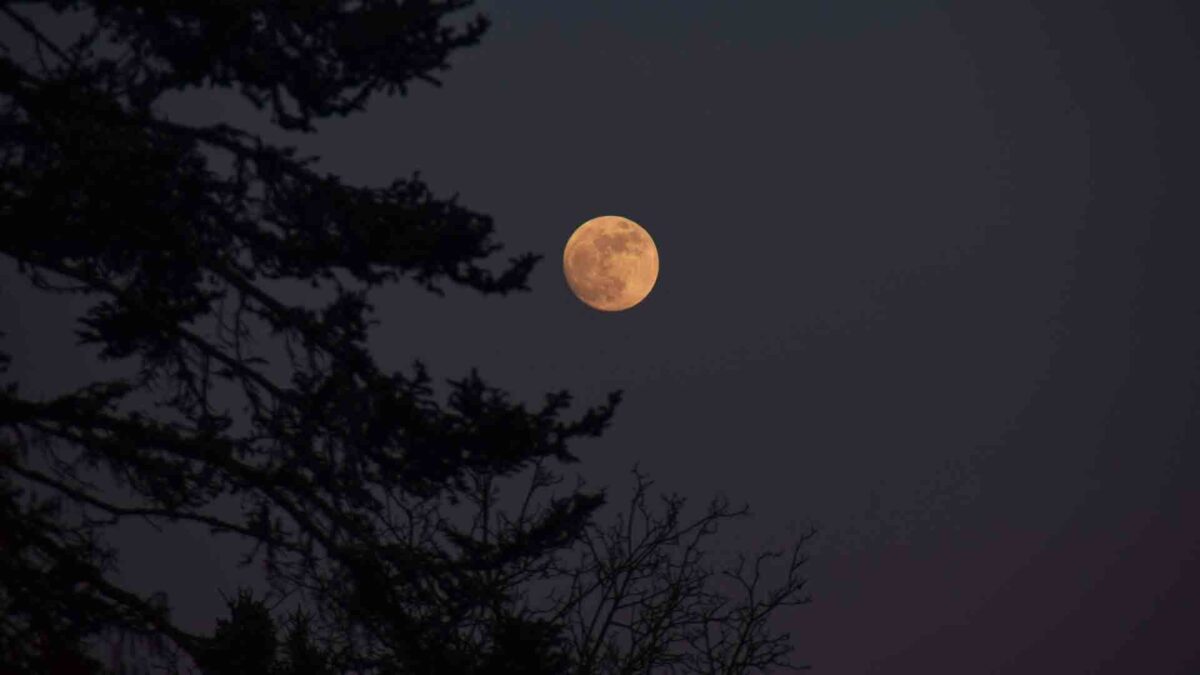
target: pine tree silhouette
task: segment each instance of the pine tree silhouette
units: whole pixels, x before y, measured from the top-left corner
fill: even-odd
[[[556,495],[554,465],[575,462],[570,443],[605,431],[621,394],[570,417],[571,395],[552,391],[537,407],[519,403],[472,371],[439,396],[423,363],[395,373],[381,369],[368,349],[371,289],[406,280],[436,294],[451,284],[493,296],[523,291],[538,256],[519,254],[496,272],[488,263],[499,251],[490,217],[435,195],[417,174],[382,188],[358,188],[317,170],[291,150],[229,125],[187,126],[161,116],[154,105],[167,93],[206,87],[231,88],[265,111],[282,129],[309,132],[317,119],[359,112],[374,94],[404,93],[413,80],[434,83],[452,51],[476,44],[488,25],[482,17],[452,22],[469,2],[268,0],[204,3],[55,0],[54,11],[89,10],[96,24],[71,45],[57,45],[12,4],[0,5],[0,13],[32,41],[31,60],[0,53],[0,249],[38,290],[94,300],[80,320],[79,343],[96,348],[102,360],[136,365],[130,374],[104,379],[52,398],[32,399],[10,381],[0,394],[0,661],[15,672],[101,672],[89,645],[110,630],[141,637],[207,673],[479,673],[647,672],[676,658],[672,644],[698,644],[695,632],[626,632],[625,659],[612,656],[613,614],[600,632],[581,636],[568,618],[614,586],[601,557],[565,567],[562,556],[603,533],[593,518],[605,495],[580,486]],[[267,599],[240,593],[212,636],[190,634],[173,623],[166,601],[132,592],[115,582],[106,529],[126,519],[198,524],[252,544],[245,561],[262,561],[274,598],[300,598],[304,607],[280,619]],[[764,615],[801,597],[795,559],[775,605],[749,604],[754,625],[738,633],[756,662],[712,656],[732,673],[780,662],[779,639],[758,627]],[[279,282],[303,282],[332,296],[319,308],[286,302],[277,291]],[[742,619],[663,608],[650,599],[641,610],[729,627]],[[526,480],[528,498],[514,511],[499,508],[496,486]],[[575,590],[535,607],[529,587],[557,579]],[[625,566],[671,583],[671,565],[638,568],[648,557]],[[282,375],[257,346],[266,341],[286,356]],[[92,484],[99,472],[118,482],[118,494]],[[209,166],[214,153],[229,159],[229,172]],[[660,553],[680,540],[668,535],[655,545]],[[735,513],[717,512],[710,525]]]

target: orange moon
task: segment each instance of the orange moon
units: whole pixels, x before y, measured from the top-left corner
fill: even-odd
[[[566,243],[563,254],[563,268],[568,286],[581,301],[597,310],[614,312],[628,309],[640,303],[651,291],[657,280],[659,268],[658,252],[653,240],[644,228],[630,219],[617,216],[601,216],[587,221],[577,228]]]

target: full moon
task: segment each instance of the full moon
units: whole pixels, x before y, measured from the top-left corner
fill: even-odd
[[[569,287],[582,302],[596,309],[604,311],[619,311],[628,309],[643,301],[655,285],[659,269],[659,259],[657,249],[652,238],[640,225],[629,219],[617,216],[601,216],[587,221],[577,228],[566,243],[563,254],[563,269]]]

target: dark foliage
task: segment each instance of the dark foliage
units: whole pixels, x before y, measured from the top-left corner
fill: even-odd
[[[421,362],[402,372],[384,372],[366,348],[373,288],[405,278],[436,294],[449,284],[498,295],[523,290],[537,256],[519,255],[498,272],[484,265],[497,251],[491,218],[434,194],[417,175],[382,188],[359,188],[318,172],[292,151],[230,126],[187,127],[162,117],[154,106],[166,93],[200,87],[229,87],[267,111],[281,128],[310,132],[313,120],[360,110],[373,93],[403,92],[414,79],[432,82],[453,49],[474,44],[487,26],[481,17],[456,27],[451,21],[467,2],[372,0],[354,2],[247,0],[194,3],[53,0],[55,11],[90,10],[96,24],[70,46],[55,45],[12,4],[0,4],[0,12],[31,39],[30,59],[0,53],[0,248],[42,292],[85,295],[93,304],[79,320],[78,340],[128,372],[51,398],[34,400],[9,383],[0,394],[0,661],[19,672],[99,672],[88,645],[111,631],[148,638],[164,664],[194,663],[208,673],[498,673],[627,672],[693,666],[671,646],[699,641],[695,622],[742,626],[711,603],[645,638],[629,632],[629,660],[613,656],[605,633],[578,635],[566,619],[595,599],[634,587],[612,581],[629,569],[671,584],[668,549],[680,543],[678,503],[671,502],[653,555],[618,563],[625,548],[602,552],[592,517],[604,495],[580,487],[557,495],[551,465],[576,461],[569,444],[605,430],[620,394],[569,419],[570,395],[553,392],[537,407],[518,403],[471,371],[439,394]],[[163,597],[144,597],[115,583],[105,530],[127,519],[198,524],[248,543],[244,561],[263,564],[271,597],[237,596],[213,636],[191,635],[174,624]],[[751,597],[740,652],[708,661],[732,673],[781,662],[780,640],[762,631],[763,616],[800,598],[795,557],[781,596],[765,605]],[[524,501],[502,510],[495,488],[524,477],[528,486]],[[279,288],[290,281],[308,284],[324,304],[288,302]],[[570,592],[533,603],[531,585],[557,581]],[[268,608],[285,599],[302,606],[282,619]],[[648,599],[640,611],[677,616]],[[217,154],[228,159],[231,171],[211,168]],[[568,551],[593,551],[570,567]],[[103,474],[117,489],[96,485]]]

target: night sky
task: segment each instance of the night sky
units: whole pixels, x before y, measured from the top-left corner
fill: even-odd
[[[166,110],[181,122],[231,121],[323,157],[320,166],[358,184],[381,185],[419,170],[434,190],[494,216],[506,256],[528,250],[545,254],[526,294],[494,299],[456,290],[439,299],[409,285],[379,290],[373,345],[382,364],[400,368],[421,357],[436,376],[457,377],[475,365],[487,380],[535,403],[544,391],[566,387],[591,404],[613,389],[625,389],[626,399],[606,437],[576,447],[588,482],[623,492],[632,463],[700,505],[719,490],[757,514],[726,533],[732,547],[779,545],[811,523],[821,528],[807,570],[814,603],[781,617],[797,643],[796,658],[828,673],[1200,673],[1200,458],[1200,360],[1200,12],[1178,2],[804,0],[795,2],[520,2],[481,4],[495,24],[480,46],[454,54],[443,88],[419,85],[406,98],[376,99],[365,114],[326,123],[307,138],[273,132],[251,107],[225,91],[180,96]],[[655,237],[662,265],[657,287],[641,305],[620,314],[594,311],[572,297],[561,272],[561,248],[577,225],[603,213],[632,217]],[[123,574],[141,589],[167,589],[185,627],[210,627],[240,580],[234,548],[197,532],[154,533],[126,531]],[[0,300],[14,371],[25,391],[50,393],[98,374],[88,354],[74,349],[66,309],[82,306],[26,292],[7,260],[0,276]]]

